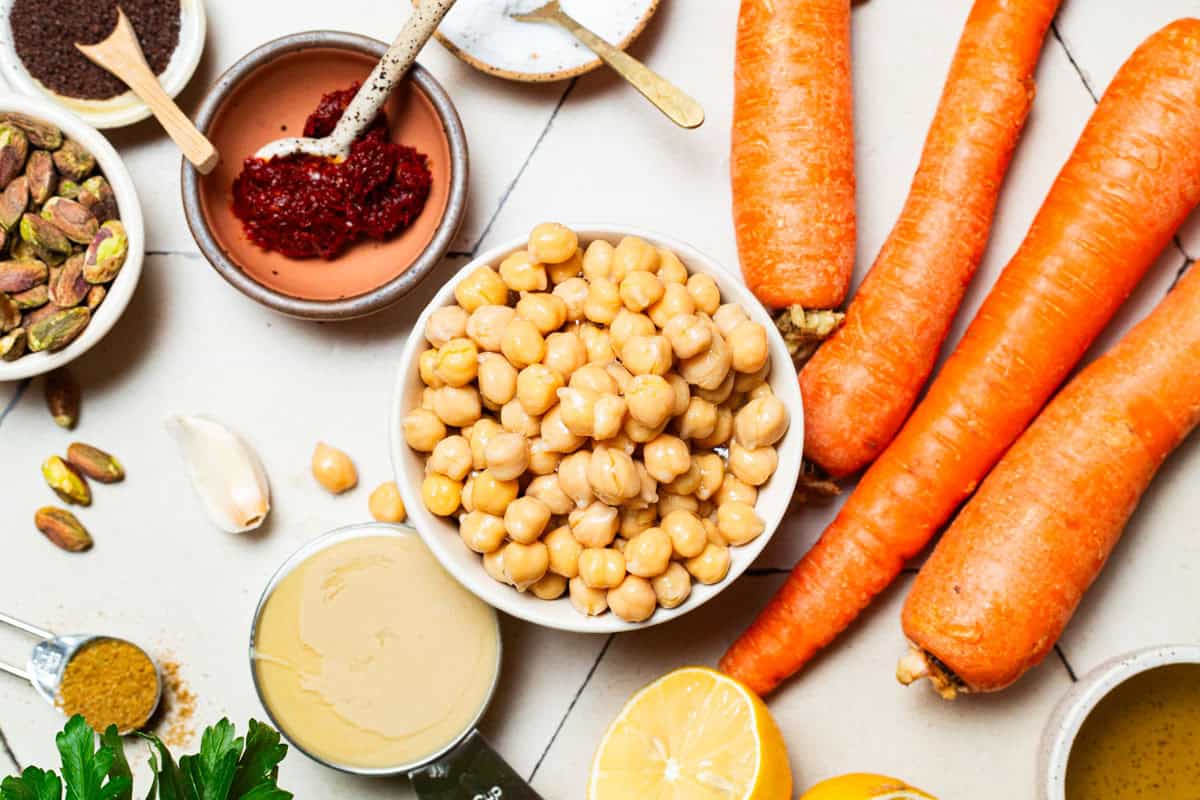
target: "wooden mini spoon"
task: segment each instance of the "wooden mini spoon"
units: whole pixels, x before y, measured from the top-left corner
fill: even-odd
[[[217,164],[220,156],[210,141],[205,137],[163,89],[156,76],[148,65],[132,25],[122,10],[118,7],[118,20],[115,28],[108,38],[94,45],[75,44],[77,48],[89,59],[121,79],[148,107],[180,149],[185,157],[201,174],[208,174]]]

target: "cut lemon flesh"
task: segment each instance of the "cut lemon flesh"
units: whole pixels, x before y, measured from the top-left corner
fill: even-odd
[[[781,733],[760,698],[742,684],[722,674],[706,668],[691,667],[673,672],[642,689],[627,703],[606,733],[593,760],[588,793],[589,800],[787,800],[791,797],[792,777]]]
[[[902,781],[884,776],[860,773],[845,775],[824,781],[811,789],[802,796],[801,800],[935,800],[931,796],[906,784]]]

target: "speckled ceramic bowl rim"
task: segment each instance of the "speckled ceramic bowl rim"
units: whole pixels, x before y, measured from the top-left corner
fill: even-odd
[[[1074,742],[1084,722],[1097,705],[1118,686],[1134,676],[1166,665],[1183,664],[1200,664],[1200,645],[1166,645],[1143,649],[1109,659],[1078,680],[1057,705],[1048,722],[1039,749],[1037,779],[1038,800],[1065,800],[1067,767]]]
[[[190,163],[183,161],[181,181],[183,204],[187,223],[200,249],[213,268],[229,283],[245,295],[278,312],[296,318],[327,321],[354,319],[378,312],[398,302],[425,278],[439,263],[451,245],[464,217],[468,177],[468,152],[466,139],[460,118],[448,94],[429,72],[416,63],[408,75],[431,101],[442,123],[448,141],[451,182],[444,214],[429,243],[405,271],[383,285],[357,296],[330,301],[302,299],[273,290],[255,281],[230,259],[213,234],[202,209],[199,174]],[[265,65],[285,55],[306,50],[326,48],[354,51],[378,58],[386,52],[387,44],[366,36],[338,31],[310,31],[281,37],[258,47],[239,60],[218,79],[202,101],[195,121],[198,128],[206,132],[226,99],[246,78]]]

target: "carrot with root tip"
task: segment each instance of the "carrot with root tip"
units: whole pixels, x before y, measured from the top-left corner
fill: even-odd
[[[871,269],[846,311],[845,324],[819,348],[801,372],[805,419],[805,456],[836,478],[860,471],[878,456],[900,429],[929,377],[967,287],[979,265],[988,240],[999,192],[1034,97],[1033,77],[1046,33],[1060,0],[976,0],[968,17],[905,206]]]
[[[1200,422],[1200,270],[1193,268],[1152,314],[1109,351],[1079,374],[1046,408],[997,465],[947,531],[919,573],[902,612],[903,628],[914,649],[901,662],[896,676],[905,683],[927,676],[942,696],[952,698],[958,690],[985,692],[1006,688],[1049,653],[1117,543],[1131,514],[1162,463]]]
[[[1031,421],[1098,335],[1200,198],[1200,19],[1183,19],[1152,35],[1123,65],[1094,112],[1017,253],[1004,270],[962,340],[899,435],[867,472],[836,518],[752,626],[725,654],[720,666],[762,694],[772,689],[842,632],[932,538]]]

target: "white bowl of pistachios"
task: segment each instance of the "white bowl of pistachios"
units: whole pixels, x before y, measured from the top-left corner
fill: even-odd
[[[789,508],[801,466],[804,433],[800,388],[787,348],[768,314],[734,274],[683,242],[624,226],[543,224],[478,256],[442,287],[421,316],[403,351],[389,418],[394,470],[411,522],[446,569],[467,588],[501,611],[546,627],[589,633],[624,632],[670,621],[713,599],[745,571],[766,546]]]

